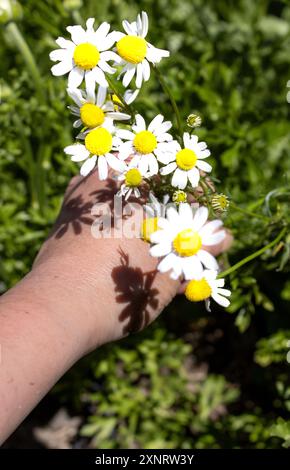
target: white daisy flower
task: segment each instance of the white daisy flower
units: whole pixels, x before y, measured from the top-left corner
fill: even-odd
[[[163,161],[171,150],[171,143],[173,139],[167,132],[172,126],[171,121],[164,121],[164,117],[162,115],[158,115],[152,120],[147,129],[144,118],[140,115],[136,115],[136,120],[135,125],[132,126],[132,131],[121,129],[116,130],[116,135],[121,139],[127,140],[126,142],[122,142],[118,150],[119,152],[119,157],[124,160],[133,154],[132,164],[138,167],[141,172],[150,172],[151,175],[157,174],[159,169],[158,160]],[[174,147],[171,151],[174,152]]]
[[[210,311],[210,297],[214,300],[220,305],[227,308],[230,304],[230,300],[226,298],[231,295],[231,291],[223,288],[225,281],[224,279],[217,279],[217,271],[213,270],[204,270],[199,279],[193,279],[188,283],[185,291],[185,295],[188,300],[195,302],[205,300],[207,309]]]
[[[79,25],[66,27],[67,31],[71,34],[71,40],[64,39],[63,37],[59,37],[56,42],[61,49],[54,50],[50,54],[50,60],[60,62],[51,68],[52,74],[56,76],[60,76],[69,73],[68,80],[68,88],[78,88],[85,77],[86,87],[92,94],[95,87],[95,83],[107,88],[108,84],[104,73],[114,74],[115,70],[106,62],[111,61],[118,61],[119,57],[115,52],[107,50],[112,47],[116,40],[116,32],[109,32],[111,26],[104,21],[95,32],[93,26],[95,18],[89,18],[86,23],[86,31]]]
[[[144,178],[150,176],[144,172],[142,172],[131,163],[128,165],[122,162],[125,166],[121,174],[115,178],[119,181],[123,181],[120,189],[117,193],[117,196],[122,197],[120,196],[125,196],[125,201],[133,194],[137,198],[141,197],[141,193],[139,187],[143,184]]]
[[[176,279],[183,274],[185,279],[189,280],[201,274],[204,266],[209,269],[218,270],[219,268],[216,259],[205,248],[219,243],[225,238],[225,231],[219,231],[215,233],[216,229],[222,226],[222,221],[218,220],[214,220],[207,223],[208,215],[208,209],[205,207],[200,207],[196,210],[194,216],[191,206],[187,203],[183,203],[179,205],[179,210],[173,207],[168,208],[165,218],[158,218],[158,225],[159,229],[151,235],[151,242],[156,244],[150,248],[150,254],[155,257],[164,257],[158,266],[158,270],[162,272],[166,272],[172,269],[171,278]]]
[[[126,34],[122,33],[118,33],[117,40],[116,49],[121,59],[118,63],[124,67],[120,75],[124,74],[123,79],[123,84],[126,88],[136,74],[136,84],[137,88],[141,88],[143,80],[148,81],[150,77],[150,66],[149,61],[153,64],[159,63],[162,58],[169,56],[169,51],[156,48],[145,40],[148,30],[148,17],[145,11],[137,16],[137,20],[131,23],[125,20],[122,24]]]
[[[155,196],[151,190],[149,193],[149,201],[143,206],[146,216],[142,222],[141,231],[141,236],[145,241],[150,242],[150,238],[152,233],[158,230],[158,219],[161,217],[165,217],[166,213],[167,204],[170,198],[169,194],[165,194],[161,203]]]
[[[97,163],[100,181],[106,179],[108,175],[108,166],[117,171],[123,171],[125,167],[125,163],[117,158],[112,152],[115,148],[117,146],[118,140],[113,134],[113,126],[111,131],[104,127],[99,127],[87,133],[84,138],[84,144],[78,143],[68,146],[64,150],[66,154],[71,155],[71,160],[75,162],[84,162],[81,167],[80,172],[81,176],[87,176],[94,168]]]
[[[167,165],[160,169],[160,174],[165,175],[173,173],[171,186],[183,189],[188,185],[188,179],[193,187],[197,187],[199,182],[200,176],[199,170],[206,172],[210,172],[212,169],[211,165],[203,160],[211,155],[205,142],[198,142],[198,138],[196,135],[190,136],[189,133],[184,133],[183,137],[184,147],[182,149],[178,142],[174,141],[175,145],[175,151],[174,155],[168,154],[167,161],[163,160],[163,162]]]
[[[67,92],[77,106],[69,106],[72,113],[79,118],[72,124],[76,128],[82,126],[91,129],[106,125],[108,121],[117,120],[121,121],[130,119],[130,115],[121,112],[115,111],[113,101],[106,101],[107,92],[107,88],[103,87],[99,87],[96,97],[95,92],[91,95],[78,88],[74,89],[67,88]]]

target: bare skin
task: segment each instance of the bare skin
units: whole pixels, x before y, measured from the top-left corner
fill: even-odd
[[[1,405],[0,426],[0,443],[4,441],[64,373],[78,360],[92,350],[108,342],[116,340],[132,332],[138,331],[154,320],[182,288],[180,282],[171,280],[169,276],[156,272],[158,260],[149,256],[147,243],[139,239],[116,238],[96,239],[91,235],[92,220],[91,209],[95,202],[111,202],[116,189],[113,181],[100,182],[94,172],[85,178],[75,177],[68,186],[64,199],[64,203],[52,233],[43,245],[29,273],[0,299],[0,401]],[[216,255],[227,248],[232,240],[229,235],[223,243],[210,251]]]

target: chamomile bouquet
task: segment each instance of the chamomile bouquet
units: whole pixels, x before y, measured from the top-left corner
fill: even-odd
[[[56,41],[59,48],[50,53],[51,60],[55,62],[51,70],[54,76],[68,75],[67,92],[71,100],[70,110],[74,117],[73,127],[77,129],[76,141],[63,150],[75,162],[80,163],[80,173],[85,177],[96,168],[96,177],[105,180],[112,174],[121,183],[116,196],[127,200],[131,198],[139,199],[144,209],[144,219],[139,233],[147,244],[150,255],[159,259],[158,270],[163,273],[168,273],[172,278],[187,281],[185,295],[191,301],[204,301],[208,310],[211,298],[224,307],[229,306],[230,291],[224,288],[224,279],[221,275],[217,259],[210,253],[211,249],[222,242],[226,235],[221,216],[226,212],[229,202],[227,196],[217,193],[208,176],[212,169],[208,160],[211,155],[206,143],[200,140],[194,131],[201,123],[201,117],[192,113],[183,124],[181,113],[157,65],[169,56],[169,51],[157,48],[148,41],[148,15],[143,11],[134,22],[122,21],[123,31],[112,31],[109,23],[104,22],[96,28],[94,18],[88,18],[85,29],[79,25],[66,27],[71,38],[59,37]],[[172,105],[175,117],[176,127],[162,115],[158,114],[149,122],[139,113],[135,105],[142,84],[150,79],[152,71],[159,80]],[[116,86],[119,79],[121,86]]]

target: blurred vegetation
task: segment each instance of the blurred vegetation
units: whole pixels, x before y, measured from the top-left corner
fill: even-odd
[[[290,78],[290,6],[288,1],[215,0],[109,0],[97,1],[65,0],[31,0],[16,3],[10,15],[1,13],[0,45],[1,85],[0,124],[0,292],[6,291],[27,272],[39,247],[56,217],[67,181],[78,170],[63,153],[63,147],[72,141],[72,120],[67,111],[66,78],[52,78],[48,53],[55,48],[54,38],[65,34],[65,27],[94,16],[97,23],[107,20],[118,30],[124,17],[132,21],[139,10],[145,9],[150,17],[149,41],[158,46],[171,49],[171,57],[159,66],[179,105],[184,122],[189,112],[197,112],[203,116],[203,126],[196,132],[209,143],[217,187],[231,198],[231,207],[224,220],[235,236],[233,248],[221,258],[224,269],[272,241],[289,221],[290,106],[287,102],[287,83]],[[88,446],[100,448],[194,448],[227,447],[277,448],[290,446],[290,353],[290,302],[289,264],[290,239],[289,232],[279,243],[228,277],[233,293],[231,306],[226,312],[215,306],[209,315],[202,305],[192,306],[177,298],[157,322],[141,334],[103,348],[82,361],[57,386],[55,392],[71,413],[82,416],[83,423],[78,436]],[[139,108],[149,119],[158,111],[173,119],[170,104],[153,76],[140,93]]]

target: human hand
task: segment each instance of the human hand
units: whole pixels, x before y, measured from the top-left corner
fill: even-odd
[[[67,314],[74,323],[77,331],[83,331],[86,336],[84,354],[99,345],[120,338],[126,334],[140,330],[155,319],[178,292],[183,291],[179,281],[174,281],[167,275],[159,273],[156,269],[158,260],[149,255],[148,244],[139,238],[94,238],[91,229],[94,219],[90,213],[95,203],[107,203],[112,210],[114,196],[117,190],[116,183],[113,179],[101,181],[97,178],[96,172],[92,172],[88,177],[84,178],[80,176],[73,178],[66,191],[62,208],[51,234],[42,247],[31,271],[37,276],[45,277],[49,292],[53,289],[56,298],[66,296],[67,302],[63,315]],[[221,244],[210,248],[213,255],[217,255],[228,247],[232,238],[228,235]],[[126,216],[126,222],[131,224],[130,216]]]

